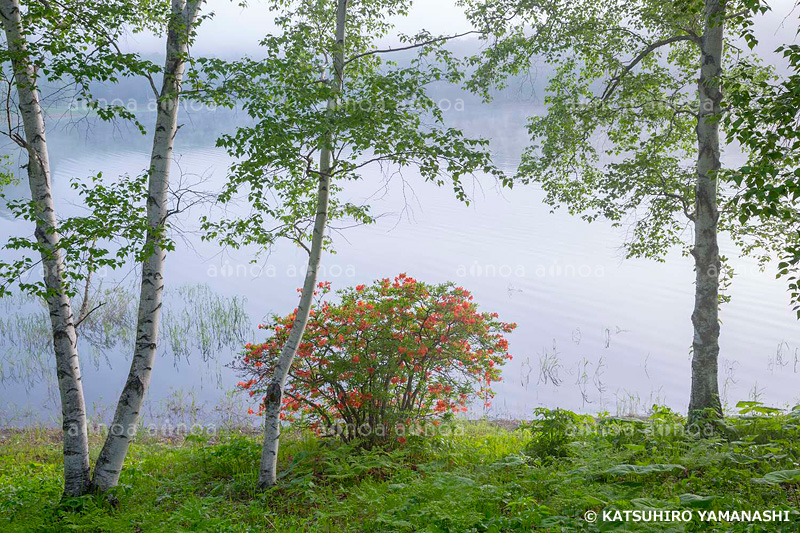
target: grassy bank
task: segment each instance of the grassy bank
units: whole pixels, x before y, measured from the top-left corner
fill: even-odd
[[[601,423],[551,415],[543,426],[515,428],[487,422],[458,422],[450,436],[413,437],[395,449],[367,452],[298,432],[285,435],[281,459],[283,475],[279,488],[264,494],[255,488],[260,447],[257,436],[230,433],[213,437],[140,439],[132,448],[116,494],[120,505],[114,508],[99,496],[58,502],[61,494],[60,446],[57,433],[42,431],[3,432],[0,442],[0,531],[130,531],[135,532],[210,531],[443,531],[800,531],[799,461],[798,411],[791,415],[769,415],[730,421],[721,436],[701,440],[680,432],[679,417],[659,411],[648,420],[604,418]],[[694,518],[688,523],[586,522],[586,512],[604,510],[693,510]],[[697,511],[789,510],[791,523],[701,522]]]

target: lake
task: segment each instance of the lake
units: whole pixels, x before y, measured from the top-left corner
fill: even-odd
[[[337,254],[324,256],[322,278],[339,288],[405,272],[425,282],[454,281],[473,292],[482,309],[498,312],[503,320],[519,323],[510,338],[513,360],[507,364],[492,407],[486,412],[476,408],[470,415],[524,418],[537,406],[561,407],[584,412],[641,413],[657,402],[685,412],[688,403],[694,279],[692,261],[677,250],[662,263],[624,259],[621,249],[627,230],[602,222],[588,224],[560,209],[554,213],[540,201],[543,195],[535,186],[501,190],[498,185],[479,176],[470,186],[472,201],[468,206],[456,200],[450,190],[423,183],[411,169],[400,176],[376,168],[366,173],[363,181],[347,188],[346,194],[355,201],[370,201],[375,214],[384,214],[375,225],[343,229],[333,234]],[[720,380],[725,404],[755,398],[773,405],[800,404],[800,325],[790,307],[785,281],[775,279],[774,266],[761,273],[753,260],[736,258],[736,251],[722,243],[737,273],[729,293],[733,300],[722,307]],[[206,207],[183,217],[176,251],[167,257],[166,284],[170,288],[205,286],[221,299],[243,298],[249,329],[242,335],[260,339],[256,325],[268,315],[293,310],[305,268],[305,253],[288,243],[281,243],[252,266],[253,249],[225,250],[201,240],[191,219]],[[123,174],[139,174],[147,167],[150,141],[125,126],[70,124],[63,118],[48,140],[52,152],[53,182],[61,216],[79,213],[69,180],[101,172],[107,180]],[[166,412],[206,417],[228,410],[244,413],[248,399],[230,394],[239,378],[226,367],[240,344],[227,341],[204,355],[163,349],[154,370],[147,411],[151,417]],[[230,131],[242,117],[225,111],[184,112],[176,149],[178,160],[173,181],[182,173],[187,181],[207,180],[203,186],[212,189],[224,179],[230,158],[213,144],[220,131]],[[470,134],[490,137],[498,166],[512,173],[526,144],[525,117],[537,112],[534,103],[524,100],[487,106],[467,102],[462,109],[447,111],[447,118]],[[42,375],[7,377],[0,382],[0,424],[56,423],[51,410],[59,404],[51,369],[55,366],[45,344]],[[83,355],[84,389],[90,412],[96,420],[109,418],[126,377],[132,349],[125,341],[122,346]],[[135,268],[105,276],[103,287],[134,286]],[[33,233],[29,225],[12,220],[4,207],[0,216],[10,235]],[[5,306],[6,318],[35,311],[35,306]],[[187,300],[176,292],[171,301],[177,315]],[[6,338],[6,366],[19,356]],[[25,194],[24,184],[9,191],[11,197]]]

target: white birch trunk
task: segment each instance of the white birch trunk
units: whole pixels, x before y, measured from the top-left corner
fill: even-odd
[[[58,382],[62,407],[65,496],[85,495],[89,488],[90,467],[86,415],[77,348],[77,339],[70,299],[65,293],[63,256],[59,246],[60,238],[51,187],[51,173],[43,113],[33,67],[27,55],[28,50],[24,35],[18,0],[0,0],[0,11],[12,62],[25,138],[22,142],[28,153],[27,169],[32,199],[36,206],[36,223],[35,236],[40,246],[45,286],[48,293],[46,300],[51,322]]]
[[[706,28],[701,44],[701,68],[698,86],[700,105],[697,133],[699,153],[697,165],[695,241],[692,253],[695,259],[696,279],[695,305],[692,320],[694,328],[691,395],[689,408],[690,422],[695,421],[702,410],[712,409],[721,415],[721,406],[718,382],[718,364],[720,327],[718,314],[719,304],[720,270],[721,266],[718,242],[718,223],[717,174],[720,169],[720,142],[719,123],[722,95],[721,80],[723,53],[725,6],[724,0],[706,0]]]
[[[275,486],[277,478],[277,462],[281,429],[280,415],[282,406],[282,397],[288,375],[306,327],[317,281],[325,231],[327,226],[330,182],[332,169],[331,136],[327,134],[321,146],[317,208],[308,265],[297,313],[288,339],[282,350],[268,388],[265,403],[265,429],[259,477],[259,487],[264,488]],[[337,94],[343,87],[344,71],[344,56],[348,0],[338,0],[336,26],[336,49],[333,56],[334,68],[333,86]],[[338,104],[336,95],[328,101],[328,111],[334,110]]]
[[[203,0],[172,0],[172,18],[168,32],[165,67],[157,114],[149,174],[147,209],[148,230],[146,244],[152,252],[143,263],[136,338],[133,359],[126,383],[120,397],[112,424],[95,467],[93,484],[97,490],[104,491],[117,485],[122,467],[131,441],[136,434],[140,413],[149,384],[157,348],[162,303],[165,251],[159,244],[164,236],[168,206],[169,177],[175,136],[177,132],[177,119],[182,79],[189,47],[190,34]]]

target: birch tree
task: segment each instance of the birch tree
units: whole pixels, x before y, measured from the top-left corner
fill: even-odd
[[[172,246],[165,238],[169,213],[168,198],[174,141],[177,133],[182,80],[189,52],[189,45],[203,0],[171,0],[171,16],[167,31],[166,55],[161,91],[156,93],[157,111],[148,181],[147,208],[147,231],[143,254],[136,337],[132,363],[127,379],[119,400],[111,427],[96,463],[93,478],[93,486],[102,491],[116,486],[131,439],[135,436],[140,413],[149,384],[157,350],[164,288],[164,265],[167,251]]]
[[[36,78],[35,65],[30,59],[20,6],[17,0],[4,0],[0,5],[0,16],[3,20],[8,53],[12,63],[14,82],[17,89],[24,134],[18,141],[28,154],[28,178],[32,200],[36,206],[33,214],[36,227],[35,234],[44,271],[44,284],[47,290],[46,300],[51,322],[59,389],[61,397],[64,446],[65,495],[78,495],[84,493],[90,482],[89,451],[85,408],[72,306],[64,285],[64,265],[51,186],[51,174],[44,119]]]
[[[325,0],[317,2],[274,2],[281,11],[276,21],[281,31],[262,40],[267,59],[232,62],[205,60],[205,74],[220,87],[213,97],[240,100],[256,124],[221,138],[219,142],[236,158],[222,202],[234,202],[243,196],[252,208],[247,216],[213,222],[206,220],[207,235],[228,245],[257,244],[266,249],[280,238],[288,238],[307,251],[310,258],[289,338],[283,347],[265,398],[265,429],[259,481],[261,487],[275,486],[281,425],[280,416],[286,380],[306,326],[323,250],[330,246],[330,221],[347,219],[361,224],[374,221],[368,206],[345,201],[344,182],[362,179],[364,170],[376,165],[399,170],[415,166],[423,178],[439,185],[450,184],[459,199],[468,200],[460,178],[479,171],[504,181],[504,176],[492,164],[485,140],[465,138],[460,131],[445,126],[443,113],[425,91],[430,82],[459,77],[446,60],[450,56],[441,46],[448,38],[434,38],[426,32],[403,37],[405,50],[416,48],[422,55],[405,68],[380,58],[391,51],[378,48],[375,41],[392,30],[387,17],[406,14],[410,2],[405,0]]]
[[[629,1],[591,1],[578,3],[562,0],[524,2],[494,0],[465,2],[472,22],[492,33],[493,42],[484,55],[472,59],[474,74],[467,85],[485,95],[498,78],[530,68],[533,58],[540,58],[551,77],[545,98],[546,114],[531,118],[527,126],[533,143],[524,153],[516,176],[519,181],[540,183],[549,206],[564,206],[590,222],[602,216],[616,225],[630,224],[630,239],[624,244],[628,256],[661,259],[675,245],[693,258],[695,271],[690,421],[697,421],[701,414],[721,415],[718,381],[721,287],[728,279],[717,241],[720,232],[727,231],[745,252],[774,248],[782,233],[778,226],[754,228],[741,224],[732,198],[736,192],[719,184],[722,166],[720,142],[721,117],[727,112],[722,97],[727,76],[762,76],[764,70],[751,62],[751,70],[739,69],[745,55],[733,42],[739,31],[751,24],[753,13],[764,9],[757,1],[679,0],[673,2]]]
[[[307,324],[318,276],[324,237],[328,220],[328,207],[331,181],[333,140],[331,132],[325,131],[320,144],[318,187],[317,191],[316,210],[312,232],[312,238],[306,274],[295,318],[287,341],[283,347],[267,390],[264,415],[265,427],[259,475],[259,485],[265,487],[275,485],[277,477],[277,464],[279,441],[281,430],[280,412],[282,407],[282,398],[288,375]],[[333,65],[332,78],[330,82],[332,92],[327,101],[326,108],[329,113],[335,112],[344,80],[344,57],[348,0],[338,0],[336,8],[335,44],[332,51]]]
[[[46,300],[50,313],[63,419],[65,496],[77,496],[93,490],[104,491],[116,485],[130,439],[135,433],[139,412],[149,382],[157,340],[163,285],[164,252],[172,246],[166,237],[167,197],[172,149],[177,128],[178,99],[190,41],[202,1],[173,0],[170,8],[146,1],[32,3],[23,8],[17,0],[4,0],[0,5],[7,45],[2,58],[11,64],[23,131],[18,134],[9,111],[7,135],[29,154],[27,168],[32,200],[8,203],[14,215],[36,223],[35,241],[11,237],[5,249],[39,253],[39,261],[29,255],[2,265],[3,281],[0,294],[7,292],[11,284]],[[59,221],[52,191],[45,115],[39,86],[42,81],[75,87],[77,95],[104,120],[131,119],[144,132],[134,113],[121,106],[103,106],[91,95],[92,82],[114,82],[123,76],[143,76],[149,80],[159,104],[148,181],[146,211],[135,208],[143,196],[144,177],[122,179],[110,185],[101,184],[98,177],[89,184],[76,184],[91,215]],[[86,414],[78,355],[77,328],[92,310],[86,305],[91,274],[102,266],[119,267],[132,255],[143,267],[136,347],[130,372],[110,431],[91,479]],[[161,70],[135,54],[122,53],[117,43],[126,31],[156,30],[167,26],[167,56],[160,93],[152,77]],[[85,283],[84,301],[79,315],[74,315],[72,301],[78,282]],[[23,282],[21,277],[39,262],[44,268],[43,281]],[[126,243],[112,253],[103,245],[119,239]]]

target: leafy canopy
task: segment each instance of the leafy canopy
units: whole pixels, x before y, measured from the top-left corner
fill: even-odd
[[[727,90],[732,112],[725,117],[725,124],[730,133],[731,139],[737,141],[748,153],[747,164],[729,173],[726,177],[742,191],[735,199],[740,221],[744,224],[787,227],[782,254],[783,260],[779,265],[779,275],[787,277],[792,300],[800,318],[800,286],[798,282],[798,266],[800,262],[800,247],[798,243],[797,208],[800,190],[800,47],[796,44],[786,44],[775,50],[788,61],[789,75],[780,78],[766,77],[747,82],[734,78],[728,83]]]
[[[50,0],[21,2],[22,31],[26,42],[24,57],[14,56],[5,42],[0,48],[0,62],[10,66],[13,61],[34,66],[36,88],[40,91],[43,108],[65,99],[85,102],[88,110],[104,121],[122,120],[133,122],[143,134],[146,130],[134,113],[123,105],[108,105],[93,97],[93,89],[104,84],[114,84],[127,77],[143,77],[150,81],[156,98],[172,96],[158,94],[154,79],[164,68],[138,54],[123,51],[120,44],[128,34],[146,32],[162,34],[175,22],[170,16],[170,2],[165,0]],[[64,255],[64,288],[70,296],[77,293],[77,285],[100,268],[120,268],[131,256],[138,262],[151,253],[156,241],[145,245],[146,222],[144,205],[147,197],[147,173],[134,177],[124,176],[110,183],[102,179],[102,174],[73,180],[72,185],[82,200],[83,214],[59,221],[60,244],[58,252]],[[7,296],[15,286],[29,295],[46,296],[48,291],[39,276],[30,276],[40,264],[42,252],[49,253],[31,236],[11,236],[1,248],[10,252],[8,260],[0,261],[0,296]],[[16,218],[35,222],[37,207],[30,201],[11,200],[5,203]],[[20,118],[12,113],[3,132],[23,149],[27,147]],[[161,246],[170,250],[173,245],[164,233]],[[15,99],[9,79],[9,101]],[[9,67],[4,76],[12,75]],[[82,117],[70,116],[71,121]]]
[[[699,44],[704,28],[704,2],[697,0],[671,2],[612,0],[577,2],[565,0],[506,0],[464,1],[472,21],[488,31],[493,45],[471,61],[475,67],[467,86],[489,97],[489,89],[508,75],[526,71],[537,58],[551,76],[544,99],[546,113],[531,118],[527,126],[533,142],[523,155],[516,179],[541,185],[549,206],[563,206],[590,222],[603,217],[617,226],[630,226],[625,246],[627,256],[663,259],[666,252],[676,245],[688,251],[691,241],[690,225],[694,220],[697,148],[696,126],[702,103],[698,101],[697,80],[701,61]],[[778,224],[751,226],[740,223],[733,186],[720,187],[720,231],[727,231],[746,254],[763,249],[762,260],[782,244],[785,233]],[[737,46],[733,37],[725,42],[724,84],[731,79],[759,80],[769,78],[770,72]],[[766,8],[758,2],[729,2],[726,27],[730,35],[752,37],[752,15]]]
[[[461,179],[479,171],[504,180],[503,174],[492,164],[486,139],[468,139],[458,130],[446,126],[444,114],[426,92],[431,83],[460,78],[441,42],[418,46],[419,54],[407,67],[384,59],[376,43],[393,29],[388,17],[405,14],[411,2],[407,0],[354,0],[349,2],[342,91],[332,85],[336,1],[326,0],[317,2],[273,1],[279,31],[262,39],[263,56],[230,62],[214,59],[202,60],[205,87],[198,97],[233,106],[242,105],[254,122],[220,138],[218,143],[236,158],[221,200],[226,203],[245,199],[251,208],[245,215],[216,221],[206,219],[207,236],[231,246],[253,243],[267,247],[280,238],[288,238],[302,245],[311,238],[310,230],[316,210],[316,194],[319,177],[318,158],[323,147],[332,150],[330,221],[348,219],[360,224],[374,221],[369,206],[345,200],[344,185],[374,173],[376,165],[387,172],[416,167],[423,179],[440,185],[450,184],[459,199],[468,201]],[[426,41],[427,33],[400,37],[412,45]],[[335,95],[339,105],[329,110],[326,104]]]

